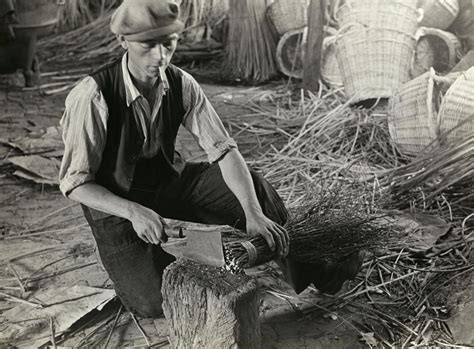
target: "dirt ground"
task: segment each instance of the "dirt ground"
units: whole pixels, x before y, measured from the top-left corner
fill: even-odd
[[[14,168],[6,159],[19,153],[7,146],[0,144],[0,237],[0,290],[3,296],[0,300],[0,315],[21,304],[22,299],[33,301],[49,290],[53,292],[79,285],[100,288],[112,288],[111,282],[96,260],[94,252],[94,242],[79,205],[63,197],[56,186],[36,184],[13,175]],[[278,268],[271,264],[248,271],[256,276],[265,291],[262,296],[262,342],[264,348],[350,348],[365,347],[359,333],[350,323],[357,320],[357,315],[342,311],[337,314],[324,311],[308,314],[301,310],[322,298],[315,290],[309,289],[297,297],[285,283],[281,281]],[[66,93],[62,93],[46,96],[36,89],[23,89],[21,75],[0,75],[0,138],[15,138],[58,125],[63,110]],[[86,316],[73,326],[72,330],[64,336],[61,346],[103,346],[110,331],[110,324],[118,309],[118,304],[113,302],[101,312],[96,311]],[[258,91],[266,88],[233,87],[203,84],[203,88],[223,120],[231,116],[247,113],[244,109],[228,102],[238,100],[244,102]],[[108,347],[140,347],[147,343],[129,314],[122,313],[109,342]],[[168,347],[167,336],[168,330],[165,318],[154,320],[139,320],[140,324],[154,347]],[[177,146],[186,158],[194,160],[202,159],[203,155],[189,134],[181,131]],[[11,346],[27,347],[32,345],[32,340],[10,341]],[[241,149],[248,159],[252,154],[252,145],[241,144]],[[291,298],[279,296],[280,293],[294,295]],[[16,296],[5,300],[5,294]],[[27,285],[25,291],[19,284]]]

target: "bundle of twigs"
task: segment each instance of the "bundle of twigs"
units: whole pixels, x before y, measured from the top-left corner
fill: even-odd
[[[94,21],[94,20],[103,16],[121,3],[121,0],[102,0],[98,1],[76,0],[68,0],[60,7],[59,14],[59,29],[63,31],[75,29]]]
[[[416,208],[436,211],[440,213],[451,221],[462,221],[468,217],[472,217],[474,209],[474,138],[470,135],[468,138],[455,140],[450,143],[441,142],[441,144],[428,153],[423,154],[405,166],[393,170],[381,179],[381,183],[390,189],[394,196],[394,200],[399,208]]]
[[[39,50],[46,56],[44,61],[53,61],[57,63],[67,62],[71,62],[77,65],[77,61],[83,61],[93,59],[100,65],[120,55],[122,51],[119,44],[114,35],[109,29],[110,19],[112,12],[108,13],[77,29],[64,33],[60,33],[54,36],[48,37],[39,42]]]
[[[229,0],[183,0],[180,5],[181,9],[181,16],[186,23],[186,27],[193,27],[204,23],[212,25],[221,20],[226,15],[229,8]]]
[[[268,26],[265,15],[266,5],[266,0],[230,0],[229,19],[228,35],[226,45],[226,50],[223,65],[223,69],[230,78],[254,82],[261,82],[267,80],[278,72],[275,58],[276,46],[275,40]]]
[[[304,205],[291,211],[289,220],[285,225],[290,238],[290,248],[288,257],[295,261],[307,263],[338,263],[350,255],[361,250],[373,251],[382,245],[386,246],[390,241],[390,229],[382,214],[377,211],[381,199],[378,194],[357,183],[348,184],[341,181],[325,184],[311,193],[313,197]],[[264,238],[259,235],[246,240],[234,241],[224,244],[225,253],[228,265],[237,268],[244,268],[265,263],[275,258],[276,254],[270,250]]]
[[[92,5],[88,5],[79,0],[75,0],[66,6],[73,9],[72,13],[63,15],[71,22],[70,26],[78,28],[67,32],[61,32],[55,35],[47,37],[39,41],[38,46],[43,62],[52,62],[66,66],[77,66],[77,61],[96,67],[107,63],[120,56],[123,52],[119,43],[109,27],[112,10],[120,2],[115,0],[102,0],[101,4],[98,9]],[[214,0],[210,2],[202,0],[186,0],[181,5],[183,12],[182,18],[187,24],[185,32],[204,22],[211,26],[217,22],[216,16],[224,17],[227,9],[227,0]],[[209,59],[221,53],[221,47],[216,47],[211,40],[210,42],[193,43],[191,46],[181,42],[178,46],[173,62],[177,62]]]

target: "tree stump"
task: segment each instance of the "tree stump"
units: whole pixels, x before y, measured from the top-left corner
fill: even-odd
[[[176,348],[207,348],[212,349],[243,348],[247,349],[260,348],[260,329],[258,319],[258,313],[259,295],[256,283],[253,279],[245,275],[234,275],[221,269],[199,264],[186,259],[179,259],[167,267],[164,272],[162,288],[163,300],[163,309],[165,316],[169,322],[171,347]]]

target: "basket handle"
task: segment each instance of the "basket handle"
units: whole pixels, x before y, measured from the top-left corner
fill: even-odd
[[[343,26],[337,30],[337,31],[334,35],[335,40],[336,42],[339,38],[341,36],[346,32],[352,27],[355,26],[359,26],[364,28],[365,29],[369,28],[365,25],[361,23],[357,22],[350,22],[348,23],[347,23]]]
[[[430,121],[435,121],[435,125],[431,122],[429,123],[431,132],[435,139],[439,136],[439,128],[441,121],[441,116],[439,112],[436,112],[436,115],[434,117],[433,104],[433,99],[434,87],[435,83],[444,85],[449,88],[452,84],[463,72],[459,72],[451,73],[445,76],[440,76],[436,75],[436,72],[432,66],[429,71],[428,85],[427,94],[427,105],[428,117]]]
[[[434,80],[436,73],[434,69],[430,66],[428,81],[427,96],[426,103],[428,115],[429,122],[428,123],[431,134],[433,139],[436,139],[438,135],[439,124],[440,120],[437,114],[435,119],[433,116],[433,102],[434,84]]]

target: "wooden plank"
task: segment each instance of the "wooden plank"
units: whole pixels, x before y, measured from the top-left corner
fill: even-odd
[[[307,90],[317,91],[319,87],[321,64],[321,53],[324,34],[324,18],[325,0],[311,0],[308,12],[308,35],[303,70],[303,88]]]

